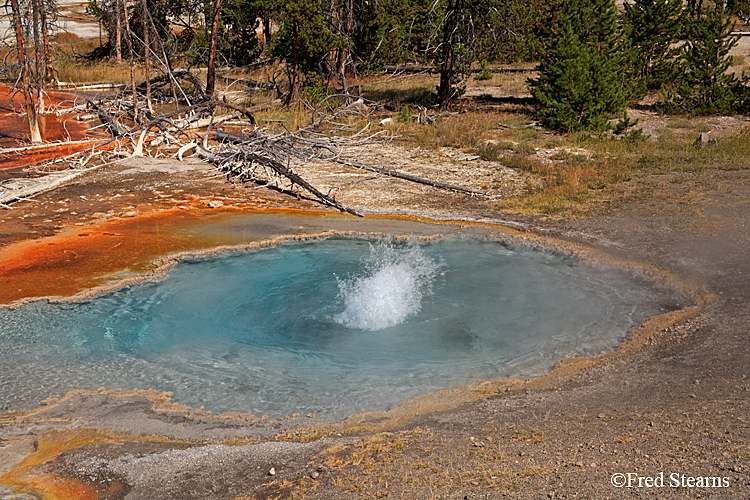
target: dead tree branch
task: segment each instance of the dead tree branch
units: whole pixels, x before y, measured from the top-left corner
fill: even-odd
[[[165,142],[178,149],[175,156],[181,159],[186,152],[195,149],[199,157],[212,164],[230,180],[250,182],[299,196],[305,196],[325,205],[353,215],[360,216],[356,211],[313,185],[300,174],[300,168],[319,162],[330,162],[441,189],[478,196],[491,196],[483,192],[440,182],[362,162],[359,156],[363,151],[392,139],[385,130],[373,131],[370,121],[363,122],[377,103],[367,102],[360,98],[352,102],[349,95],[335,96],[350,104],[338,107],[331,104],[333,97],[316,107],[308,125],[295,131],[259,128],[252,112],[263,105],[248,108],[220,101],[206,99],[165,114],[154,114],[146,111],[143,102],[127,102],[128,97],[138,98],[137,92],[131,94],[131,90],[141,90],[146,86],[142,84],[136,87],[88,104],[110,131],[113,137],[66,159],[72,163],[79,162],[81,171],[93,156],[101,154],[102,161],[123,155],[122,147],[132,148],[132,156],[143,156],[147,136],[156,135],[156,144]],[[170,85],[178,78],[191,79],[190,72],[170,72],[151,79],[152,91],[157,94],[161,85]],[[139,121],[127,129],[117,119],[140,107]],[[221,130],[219,124],[244,116],[239,123],[240,133]],[[57,184],[61,179],[51,177],[46,185],[40,184],[36,189]],[[230,113],[217,116],[217,108],[228,109]],[[247,126],[253,127],[248,133],[241,128]],[[119,146],[112,150],[111,142],[117,142]],[[74,158],[79,155],[87,155],[79,161]]]

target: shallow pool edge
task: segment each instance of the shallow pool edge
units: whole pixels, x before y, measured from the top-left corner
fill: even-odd
[[[525,380],[514,378],[479,382],[453,389],[424,394],[410,399],[387,411],[366,412],[350,416],[342,422],[311,422],[310,433],[316,435],[337,432],[381,431],[396,427],[421,414],[454,408],[462,404],[484,398],[504,394],[512,395],[529,390],[547,390],[556,388],[565,380],[577,376],[586,370],[595,369],[638,352],[645,346],[659,342],[660,333],[676,323],[695,316],[717,301],[718,297],[705,288],[681,279],[673,273],[646,263],[620,257],[583,244],[536,234],[494,223],[457,220],[432,220],[422,217],[396,216],[392,218],[455,228],[448,233],[464,236],[482,236],[494,239],[504,239],[520,245],[558,251],[574,256],[584,263],[595,265],[607,265],[643,273],[651,279],[683,294],[692,301],[692,305],[653,317],[638,327],[613,351],[591,357],[564,358],[550,371],[538,377]],[[443,233],[428,235],[401,234],[395,235],[387,232],[344,230],[328,230],[315,233],[281,235],[258,241],[234,245],[220,245],[212,248],[177,252],[157,258],[154,262],[154,267],[149,273],[129,277],[68,296],[28,297],[5,304],[0,304],[0,308],[15,308],[30,302],[45,300],[52,302],[80,302],[142,282],[164,279],[168,270],[183,260],[215,256],[220,254],[268,248],[292,241],[309,241],[339,236],[359,238],[390,237],[398,239],[416,237],[422,240],[432,240],[445,237]],[[180,415],[190,418],[229,420],[245,423],[267,421],[268,417],[256,416],[249,413],[229,412],[216,415],[170,401],[171,393],[147,389],[135,389],[131,391],[107,390],[102,387],[98,391],[74,390],[61,397],[49,398],[39,410],[59,405],[75,397],[98,395],[127,398],[138,397],[151,401],[153,411]],[[36,410],[12,411],[0,415],[3,420],[30,417],[37,411]],[[278,435],[286,439],[298,439],[306,432],[295,429],[288,432],[280,431]],[[486,230],[500,232],[494,235],[482,234]],[[386,216],[377,216],[372,219],[392,219]]]

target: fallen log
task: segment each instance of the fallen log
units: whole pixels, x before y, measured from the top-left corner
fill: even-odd
[[[392,73],[433,73],[437,72],[435,68],[431,66],[407,65],[383,65],[379,67],[383,72]],[[484,69],[474,68],[469,70],[470,73],[479,73],[484,71],[488,71],[492,73],[533,73],[538,72],[538,68],[488,68]]]
[[[434,181],[424,178],[400,172],[392,169],[388,169],[342,159],[332,158],[330,161],[349,166],[409,181],[443,189],[470,194],[476,196],[491,197],[492,195],[488,193],[474,190],[455,185]]]
[[[220,77],[227,83],[241,83],[245,85],[248,90],[256,90],[273,91],[277,92],[277,95],[281,94],[279,85],[275,83],[263,82],[252,80],[240,78],[234,78],[226,76]]]
[[[321,192],[292,170],[275,159],[258,154],[245,151],[240,151],[222,155],[210,152],[201,147],[197,153],[205,160],[226,171],[230,171],[241,178],[251,180],[243,171],[243,167],[249,169],[255,164],[270,168],[278,174],[291,182],[292,186],[297,185],[307,191],[324,204],[358,217],[362,217],[362,215],[342,204],[333,198]]]
[[[331,154],[330,157],[323,157],[318,159],[325,161],[329,161],[356,168],[425,185],[441,189],[457,192],[461,192],[476,196],[491,197],[491,194],[451,184],[444,183],[408,174],[392,169],[388,169],[353,161],[349,159],[343,158],[335,154]],[[252,132],[246,136],[242,136],[234,134],[218,129],[213,136],[215,140],[229,142],[237,144],[247,144],[254,143],[258,141],[256,134]]]
[[[30,146],[14,148],[0,148],[0,155],[20,153],[48,148],[52,146],[70,146],[90,143],[99,141],[101,139],[89,139],[87,140],[72,141],[52,142],[47,142]]]
[[[253,112],[261,111],[273,108],[279,106],[283,104],[283,99],[279,98],[265,103],[261,103],[248,108],[248,111]]]
[[[381,68],[383,71],[391,73],[431,73],[436,70],[431,66],[404,65],[382,65]]]
[[[125,83],[111,82],[94,82],[86,83],[64,82],[57,82],[57,90],[120,90],[126,87]]]
[[[308,191],[327,204],[336,208],[341,211],[358,217],[362,217],[362,215],[340,203],[331,197],[321,192],[314,187],[297,174],[279,162],[269,158],[265,158],[256,154],[250,154],[247,159],[270,167],[294,183]]]
[[[195,118],[191,119],[185,119],[180,121],[174,122],[186,129],[200,129],[206,127],[210,124],[214,123],[213,118]],[[215,121],[215,124],[218,125],[228,120],[232,120],[240,116],[242,114],[236,111],[230,114],[222,116],[220,120]]]
[[[275,58],[269,58],[242,66],[239,68],[248,69],[254,69],[262,67],[271,64],[275,62],[280,59],[277,57],[273,57]]]

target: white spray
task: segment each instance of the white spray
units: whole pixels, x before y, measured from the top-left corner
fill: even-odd
[[[344,311],[334,316],[335,321],[347,327],[373,331],[390,327],[398,324],[419,311],[423,296],[430,293],[432,283],[441,265],[425,254],[416,242],[412,241],[405,246],[395,246],[389,238],[370,244],[370,255],[363,261],[364,269],[362,274],[338,281],[339,297],[343,299],[345,306]]]

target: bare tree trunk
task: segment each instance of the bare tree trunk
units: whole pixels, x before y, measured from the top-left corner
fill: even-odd
[[[36,109],[34,105],[26,58],[24,48],[23,32],[21,22],[18,0],[11,0],[11,7],[15,26],[15,30],[19,62],[21,66],[21,78],[25,100],[25,108],[28,118],[31,142],[34,143],[41,143],[42,141],[37,118]]]
[[[458,18],[459,0],[448,0],[448,4],[447,8],[443,34],[443,52],[440,71],[439,102],[442,109],[446,108],[453,96],[452,82],[454,75],[454,36],[457,26]]]
[[[299,28],[296,20],[293,24],[292,63],[292,67],[289,74],[290,86],[290,102],[293,103],[298,102],[300,98],[301,86],[300,63],[300,56],[297,41],[299,37]]]
[[[141,0],[142,12],[142,24],[144,35],[144,43],[145,47],[144,54],[145,74],[146,84],[146,90],[147,106],[149,111],[153,113],[151,98],[150,65],[150,50],[151,50],[149,34],[148,11],[147,9],[146,0]]]
[[[125,24],[125,30],[127,46],[129,53],[129,59],[130,75],[133,98],[133,112],[134,120],[138,120],[139,115],[138,110],[137,91],[135,83],[135,64],[134,57],[135,57],[129,23],[129,19],[127,11],[127,5],[125,0],[122,0],[123,13]]]
[[[44,50],[45,74],[45,82],[53,84],[55,87],[57,84],[57,80],[55,77],[52,65],[51,52],[49,36],[49,30],[47,20],[45,4],[44,0],[38,0],[40,7],[40,13],[41,29],[43,38]]]
[[[45,109],[44,102],[43,73],[42,66],[43,60],[40,27],[40,6],[38,1],[32,0],[31,4],[32,14],[32,29],[34,40],[34,82],[36,86],[37,98],[36,106],[38,114],[43,114]]]
[[[263,42],[264,47],[267,46],[270,41],[271,35],[271,22],[269,17],[264,17],[263,22],[264,44]]]
[[[32,23],[32,32],[34,47],[34,72],[37,80],[41,73],[41,63],[42,59],[41,54],[41,46],[40,23],[39,2],[35,1],[31,1]]]
[[[147,17],[152,31],[157,34],[156,41],[160,48],[164,59],[164,64],[166,65],[167,71],[172,81],[171,88],[175,102],[179,101],[178,100],[177,91],[177,86],[178,86],[173,74],[174,72],[168,54],[167,55],[164,42],[158,34],[158,32],[153,22],[151,15],[147,11]]]
[[[220,14],[221,0],[216,0],[214,8],[210,46],[207,74],[207,80],[206,93],[209,99],[213,99],[215,92],[215,76],[216,54],[218,38],[218,31]]]
[[[344,0],[344,10],[342,18],[343,27],[343,31],[348,42],[351,41],[351,37],[353,28],[353,0]],[[348,95],[349,91],[346,76],[346,69],[347,63],[350,53],[348,48],[345,47],[340,50],[340,76],[344,93]]]
[[[119,65],[122,61],[122,44],[121,40],[122,36],[121,14],[125,9],[123,4],[123,0],[117,0],[116,13],[116,32],[115,41],[116,61]]]
[[[332,31],[340,33],[342,32],[341,10],[336,0],[329,0],[328,13],[328,23]],[[334,47],[328,49],[328,58],[330,62],[327,67],[328,71],[327,79],[329,85],[332,80],[338,76],[341,54],[341,49]]]

